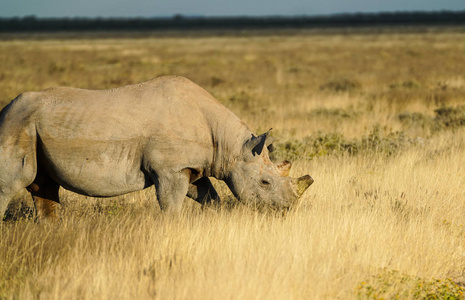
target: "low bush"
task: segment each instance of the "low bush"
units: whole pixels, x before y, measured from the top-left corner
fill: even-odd
[[[369,134],[358,139],[346,139],[343,135],[336,133],[326,133],[319,131],[300,140],[297,139],[289,140],[283,143],[278,143],[276,150],[273,154],[275,158],[279,158],[291,160],[302,159],[310,159],[317,156],[334,155],[352,155],[376,153],[389,156],[395,154],[401,149],[417,142],[411,139],[406,138],[403,132],[398,132],[385,134],[379,126],[375,126]]]
[[[464,299],[464,289],[463,285],[453,281],[449,278],[445,279],[425,279],[401,273],[395,270],[385,270],[385,271],[372,277],[366,281],[361,282],[358,287],[356,293],[359,299],[442,299],[446,299],[453,300]]]
[[[311,111],[309,115],[311,117],[329,118],[344,119],[352,119],[358,117],[360,114],[356,111],[352,109],[335,108],[331,109],[325,108],[319,108]]]
[[[360,82],[354,79],[342,78],[337,78],[339,79],[334,79],[329,81],[325,83],[320,86],[320,90],[326,91],[337,92],[351,92],[359,90],[363,87],[362,86]]]
[[[452,129],[452,130],[457,129],[465,125],[465,106],[460,106],[454,107],[448,106],[444,106],[434,110],[434,118],[417,112],[409,113],[411,112],[406,112],[398,115],[398,118],[401,122],[405,128],[419,127],[424,130],[429,130],[432,134],[443,130]]]
[[[454,129],[465,125],[465,106],[459,106],[457,107],[442,107],[435,110],[435,121],[445,128],[449,128]]]

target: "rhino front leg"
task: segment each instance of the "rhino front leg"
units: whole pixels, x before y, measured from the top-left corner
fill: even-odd
[[[162,211],[171,212],[180,212],[182,208],[183,202],[189,186],[189,177],[190,175],[188,171],[183,171],[178,173],[172,174],[153,174],[152,179],[155,185],[157,197],[160,207]]]
[[[214,205],[218,205],[220,202],[220,198],[217,192],[213,186],[209,178],[207,177],[203,177],[190,184],[188,189],[187,196],[193,199],[199,203],[207,206]]]

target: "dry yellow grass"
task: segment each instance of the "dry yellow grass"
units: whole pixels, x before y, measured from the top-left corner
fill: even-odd
[[[92,199],[61,191],[64,206],[61,223],[35,223],[26,219],[0,224],[0,299],[336,299],[419,298],[434,295],[439,298],[462,299],[465,280],[465,193],[465,128],[464,101],[465,31],[457,29],[432,29],[419,33],[397,31],[380,33],[355,31],[350,33],[301,32],[297,34],[269,36],[258,35],[211,37],[152,37],[133,39],[39,39],[5,40],[0,42],[0,99],[4,105],[22,91],[42,89],[57,85],[69,85],[86,88],[106,88],[144,80],[167,73],[184,75],[203,86],[239,115],[254,130],[261,131],[273,127],[275,136],[280,139],[277,156],[296,159],[291,175],[311,174],[315,182],[306,193],[299,207],[284,217],[257,212],[235,204],[223,184],[215,182],[226,201],[221,210],[205,211],[189,200],[181,216],[165,216],[158,210],[153,189],[113,199]],[[434,110],[442,107],[449,109],[442,115]],[[28,199],[25,192],[18,199]],[[318,136],[321,144],[313,145]]]

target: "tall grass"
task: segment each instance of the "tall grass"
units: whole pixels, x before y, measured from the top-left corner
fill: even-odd
[[[276,158],[293,158],[294,164],[291,175],[311,174],[316,181],[305,194],[299,206],[285,216],[257,212],[236,204],[222,182],[214,182],[224,199],[224,205],[219,210],[204,210],[187,198],[185,210],[178,216],[163,215],[158,209],[153,189],[110,199],[95,199],[60,191],[63,199],[62,221],[58,223],[36,223],[26,218],[0,223],[0,299],[219,299],[357,299],[402,298],[463,299],[465,260],[464,198],[465,132],[464,109],[465,83],[463,47],[465,36],[462,31],[441,29],[418,33],[405,32],[326,34],[315,32],[284,36],[210,37],[116,39],[30,40],[0,41],[0,88],[4,105],[22,91],[41,89],[54,85],[71,85],[86,88],[108,88],[169,73],[185,75],[209,90],[256,131],[272,128],[277,141]],[[17,203],[31,203],[25,192],[17,196]]]

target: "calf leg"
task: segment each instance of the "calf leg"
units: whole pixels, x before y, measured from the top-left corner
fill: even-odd
[[[58,194],[60,185],[57,183],[47,175],[40,175],[42,176],[37,176],[33,183],[26,188],[31,194],[33,198],[36,210],[38,220],[45,219],[57,219],[58,217],[57,211],[60,203]]]
[[[213,186],[209,178],[207,177],[203,177],[190,184],[188,189],[187,196],[193,199],[199,203],[207,206],[214,205],[218,205],[220,202],[220,198],[217,192]]]

